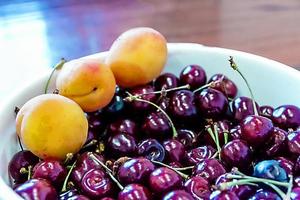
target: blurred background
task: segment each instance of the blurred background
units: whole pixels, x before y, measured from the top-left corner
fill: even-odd
[[[142,0],[22,0],[0,0],[0,99],[11,93],[23,83],[29,81],[43,71],[51,67],[63,57],[68,60],[95,53],[109,49],[114,39],[121,33],[130,28],[138,26],[148,26],[156,29],[166,36],[169,42],[190,42],[199,43],[210,46],[217,46],[235,49],[261,55],[281,62],[300,70],[300,0],[272,0],[264,1],[242,0]]]

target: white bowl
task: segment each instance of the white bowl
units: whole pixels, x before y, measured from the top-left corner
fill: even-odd
[[[233,56],[235,61],[248,80],[251,86],[257,101],[260,105],[267,105],[276,106],[284,104],[292,104],[300,106],[300,72],[281,63],[247,53],[221,48],[203,46],[198,44],[175,43],[168,45],[169,53],[165,71],[174,73],[178,75],[184,66],[191,64],[199,64],[205,69],[208,78],[215,73],[222,73],[226,75],[238,85],[239,91],[239,95],[249,96],[249,93],[244,82],[238,74],[230,68],[228,60],[229,56]],[[20,150],[16,139],[15,130],[15,118],[14,109],[16,105],[20,107],[28,100],[37,95],[42,94],[50,71],[39,75],[36,79],[22,88],[17,92],[6,99],[0,106],[0,132],[1,136],[0,145],[0,155],[1,159],[0,170],[0,199],[15,200],[20,199],[9,186],[9,182],[7,166],[14,153]],[[105,56],[105,52],[89,56],[97,58]],[[53,82],[51,87],[54,88]]]

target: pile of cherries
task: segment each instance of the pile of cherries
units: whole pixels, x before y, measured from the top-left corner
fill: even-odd
[[[64,162],[53,160],[40,160],[29,151],[23,150],[15,154],[9,165],[9,172],[14,182],[13,190],[26,199],[50,200],[54,199],[69,200],[86,200],[90,199],[101,200],[146,200],[150,199],[177,200],[231,200],[242,199],[261,200],[300,199],[300,120],[300,109],[292,105],[283,105],[274,109],[270,106],[259,106],[254,99],[243,96],[237,97],[238,89],[234,82],[224,75],[220,74],[213,75],[208,81],[204,70],[199,65],[188,65],[182,71],[179,78],[170,73],[163,74],[151,83],[128,90],[117,88],[114,98],[108,106],[101,110],[87,114],[89,125],[88,139],[85,145],[77,155],[68,155]],[[231,60],[231,66],[241,74],[235,63]]]

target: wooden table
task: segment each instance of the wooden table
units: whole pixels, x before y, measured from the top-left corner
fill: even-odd
[[[11,83],[1,87],[0,94],[6,93],[18,86],[20,80],[24,81],[30,79],[33,73],[38,73],[41,68],[53,66],[61,57],[71,59],[109,49],[112,42],[122,32],[132,27],[141,26],[150,26],[162,32],[170,42],[194,42],[212,46],[218,46],[240,50],[264,56],[285,63],[300,70],[300,0],[277,0],[261,1],[245,0],[241,1],[235,0],[115,0],[63,0],[40,1],[34,0],[28,0],[20,4],[15,0],[1,0],[0,5],[0,65],[1,71],[0,80]]]

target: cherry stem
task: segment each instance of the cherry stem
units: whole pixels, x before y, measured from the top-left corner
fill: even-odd
[[[193,93],[195,93],[204,89],[209,88],[207,87],[212,87],[217,83],[222,81],[223,79],[222,77],[221,79],[214,81],[213,81],[202,86],[193,91]]]
[[[292,189],[293,185],[293,175],[289,175],[290,180],[289,178],[289,184],[286,196],[288,200],[290,199]]]
[[[21,143],[21,140],[19,136],[17,136],[19,145],[21,149],[21,151],[24,151],[24,149]]]
[[[159,91],[157,91],[146,93],[141,94],[133,95],[134,97],[139,98],[145,95],[154,94],[160,94],[167,93],[173,91],[184,89],[190,89],[190,85],[186,84],[188,85],[185,85],[181,86],[168,89],[163,89]]]
[[[227,144],[228,143],[228,139],[229,135],[228,132],[225,131],[224,134],[224,143]]]
[[[187,179],[190,177],[188,175],[181,172],[175,168],[172,167],[168,165],[158,161],[152,160],[150,161],[156,164],[158,164],[165,167],[170,169],[174,171],[179,174],[179,175],[185,179]]]
[[[237,71],[242,78],[245,82],[247,86],[247,88],[248,88],[252,99],[253,107],[255,115],[258,115],[257,107],[256,106],[256,102],[251,88],[250,85],[245,77],[242,73],[238,68],[237,64],[234,61],[232,56],[230,56],[229,63],[230,61],[230,66],[236,71]]]
[[[62,68],[63,66],[66,62],[67,61],[63,58],[62,58],[59,63],[56,64],[51,72],[51,73],[47,81],[44,92],[46,94],[48,92],[48,88],[52,77],[55,71]]]
[[[31,179],[32,171],[32,166],[30,164],[28,167],[28,173],[27,180],[30,180]]]
[[[184,171],[187,170],[192,169],[195,167],[193,166],[188,166],[188,167],[174,168],[173,169],[180,171]]]
[[[70,176],[76,164],[76,160],[72,165],[68,172],[68,173],[64,181],[63,186],[61,190],[61,192],[65,192],[67,189],[67,184]]]
[[[124,99],[130,102],[131,101],[138,101],[142,102],[147,103],[153,106],[163,113],[166,117],[167,118],[172,129],[173,134],[173,138],[176,138],[178,135],[177,131],[170,117],[169,116],[164,110],[154,103],[153,102],[142,99],[133,95],[128,92],[126,93],[130,96]]]
[[[90,158],[91,158],[103,167],[106,171],[106,172],[110,177],[116,184],[120,189],[121,190],[125,189],[124,188],[118,180],[113,176],[112,171],[111,169],[110,169],[101,161],[91,152],[88,154]]]
[[[71,160],[73,160],[71,159],[75,156],[74,155],[73,153],[67,153],[66,156],[66,160],[65,158],[64,164],[66,164]]]
[[[291,198],[287,199],[285,194],[283,194],[285,193],[281,191],[283,190],[281,190],[276,186],[267,182],[263,183],[267,185],[270,187],[275,191],[276,191],[281,198],[281,199],[286,200],[291,200],[289,199]]]
[[[268,182],[268,183],[280,186],[287,187],[289,186],[289,183],[285,182],[281,182],[269,179],[255,177],[244,175],[245,176],[237,175],[232,175],[230,174],[226,176],[227,178],[234,179],[251,179],[252,182],[259,182],[264,183]]]
[[[95,139],[92,140],[88,143],[83,146],[82,149],[83,149],[96,145],[98,141]]]
[[[217,149],[216,155],[213,156],[217,156],[218,154],[219,160],[221,160],[220,153],[221,149],[219,141],[219,137],[218,132],[215,124],[214,126],[214,131],[210,128],[212,127],[207,128],[208,133],[209,133],[213,140],[216,145]]]

